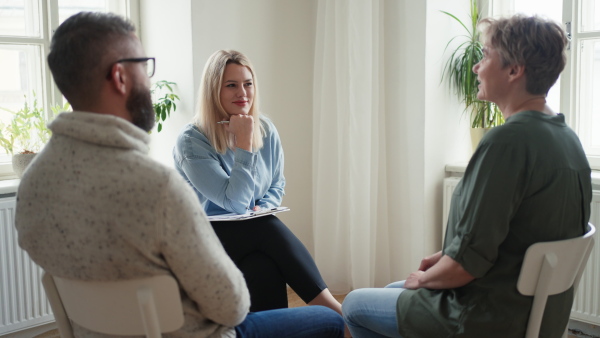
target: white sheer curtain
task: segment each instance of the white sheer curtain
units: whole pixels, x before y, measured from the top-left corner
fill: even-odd
[[[365,287],[381,287],[390,282],[403,279],[418,267],[422,258],[440,249],[442,236],[442,184],[445,164],[468,158],[468,125],[462,114],[462,108],[440,81],[445,46],[453,37],[462,33],[462,28],[440,10],[468,14],[468,2],[463,0],[432,0],[422,1],[400,0],[318,0],[314,72],[313,113],[313,226],[315,260],[332,293],[338,294]]]
[[[350,0],[340,1],[321,0],[318,4],[315,57],[313,135],[313,173],[315,258],[322,274],[333,293],[344,293],[356,288],[380,285],[390,280],[389,258],[387,184],[385,111],[383,84],[383,3],[379,1]]]

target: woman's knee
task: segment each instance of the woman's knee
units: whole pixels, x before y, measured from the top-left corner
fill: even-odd
[[[384,288],[404,288],[405,280],[401,280],[403,281],[399,281],[393,282],[385,286]]]
[[[397,288],[393,289],[377,288],[366,288],[352,291],[346,297],[342,305],[342,311],[344,319],[353,334],[357,334],[357,332],[368,332],[372,334],[368,336],[383,336],[390,337],[397,336],[397,332],[396,305],[398,297],[402,290]]]
[[[361,312],[360,309],[364,304],[370,300],[370,298],[368,295],[368,289],[357,289],[350,292],[345,298],[342,304],[342,311],[344,320],[351,322],[356,315]]]
[[[397,301],[399,296],[403,289],[395,288],[365,288],[355,290],[349,293],[342,304],[342,311],[344,319],[352,321],[360,320],[364,317],[368,317],[372,315],[379,316],[390,314],[395,314]]]

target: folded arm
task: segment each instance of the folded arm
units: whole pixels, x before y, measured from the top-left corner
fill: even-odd
[[[439,257],[436,263],[435,263],[425,270],[419,270],[410,274],[405,283],[405,288],[412,289],[424,288],[433,289],[447,289],[460,287],[465,285],[475,279],[472,275],[463,268],[460,264],[450,257],[439,252],[431,256],[434,259]],[[421,262],[421,269],[425,265]]]
[[[268,146],[269,152],[263,156],[265,160],[270,162],[270,173],[272,176],[269,188],[262,198],[255,203],[262,208],[272,208],[281,206],[282,199],[284,195],[285,182],[284,171],[284,153],[278,133],[274,125],[270,124],[268,126]]]
[[[200,206],[196,196],[190,187],[182,180],[165,188],[164,204],[165,208],[163,225],[160,229],[161,246],[161,254],[187,295],[198,305],[198,310],[207,318],[222,325],[232,327],[241,324],[249,310],[250,302],[248,290],[243,276],[225,251]]]
[[[276,166],[276,168],[273,172],[273,176],[271,184],[267,192],[256,204],[263,208],[272,208],[281,206],[282,199],[284,195],[285,179],[283,175],[283,157]]]
[[[196,190],[213,203],[230,212],[244,214],[252,203],[255,187],[253,171],[255,170],[257,155],[239,148],[235,149],[233,165],[230,172],[224,168],[216,151],[208,144],[200,140],[189,138],[182,146],[182,154],[181,169]]]

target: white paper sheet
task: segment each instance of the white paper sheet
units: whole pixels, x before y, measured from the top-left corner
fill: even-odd
[[[244,214],[239,214],[231,213],[218,215],[208,216],[209,221],[234,221],[250,219],[274,214],[281,212],[289,211],[290,209],[287,207],[276,207],[278,208],[263,209],[259,211],[249,211]]]

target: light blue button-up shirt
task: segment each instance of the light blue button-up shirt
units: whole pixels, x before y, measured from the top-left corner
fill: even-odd
[[[215,215],[227,213],[235,213],[242,214],[256,206],[271,208],[280,206],[284,193],[285,179],[283,174],[284,162],[283,150],[277,130],[271,121],[263,117],[261,120],[266,132],[261,149],[254,153],[238,148],[234,150],[228,149],[225,154],[218,153],[203,133],[193,124],[187,124],[178,137],[173,152],[175,168],[194,189],[207,215]]]

